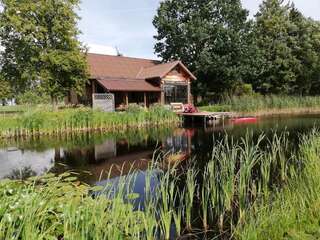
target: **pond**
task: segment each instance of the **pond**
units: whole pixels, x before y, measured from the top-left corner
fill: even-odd
[[[290,152],[297,150],[301,135],[307,133],[320,126],[320,116],[314,115],[307,115],[303,116],[289,116],[258,118],[257,121],[245,122],[228,121],[217,123],[210,127],[205,128],[200,125],[177,127],[169,127],[153,128],[106,134],[91,133],[70,135],[55,137],[37,137],[21,139],[11,139],[1,142],[0,151],[0,178],[21,179],[36,175],[40,175],[48,172],[56,174],[61,174],[65,172],[71,172],[82,182],[95,186],[112,187],[112,192],[116,192],[123,179],[119,176],[126,176],[125,185],[132,185],[132,190],[138,197],[134,199],[133,206],[137,209],[144,210],[146,182],[147,176],[149,176],[150,192],[152,196],[156,196],[154,192],[160,184],[163,175],[163,171],[166,167],[154,169],[150,172],[149,166],[153,159],[157,158],[164,162],[165,160],[180,161],[185,169],[196,169],[200,176],[199,185],[201,185],[201,179],[207,166],[212,157],[212,149],[218,142],[227,136],[230,141],[240,141],[248,136],[254,143],[263,133],[268,140],[276,133],[285,133],[289,141],[288,146]],[[197,229],[201,229],[201,218],[199,211],[202,206],[200,201],[193,203],[193,223]],[[175,182],[178,189],[183,189],[187,182],[183,177]],[[213,229],[211,237],[219,236],[218,229]],[[170,236],[175,240],[175,229],[173,225]],[[137,170],[132,175],[132,169]],[[275,174],[271,179],[277,179]],[[231,236],[226,235],[227,239]],[[162,207],[158,205],[157,209]]]
[[[59,174],[69,170],[76,173],[80,181],[94,185],[103,183],[108,177],[115,178],[121,175],[126,175],[134,168],[142,172],[146,170],[156,150],[167,153],[176,153],[180,156],[193,159],[195,165],[200,167],[206,164],[209,159],[214,143],[226,135],[231,136],[236,140],[245,137],[247,133],[257,137],[262,133],[270,135],[276,132],[288,132],[292,148],[297,145],[301,134],[309,132],[315,127],[320,127],[320,116],[307,115],[309,116],[288,116],[261,118],[256,122],[246,123],[235,123],[231,121],[226,121],[204,129],[203,126],[163,128],[154,128],[111,134],[84,134],[55,137],[42,137],[38,138],[14,139],[3,141],[0,146],[0,178],[18,179],[50,172]],[[111,175],[107,175],[112,168]]]

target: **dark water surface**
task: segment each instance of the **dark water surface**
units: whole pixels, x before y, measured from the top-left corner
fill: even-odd
[[[300,134],[309,132],[315,127],[320,127],[320,116],[309,116],[287,116],[267,118],[261,118],[255,123],[249,123],[235,124],[230,121],[205,129],[201,126],[187,127],[183,128],[173,127],[153,128],[114,134],[86,134],[58,137],[49,137],[3,140],[0,146],[0,178],[22,178],[34,175],[40,175],[46,172],[60,173],[71,171],[78,173],[80,180],[89,184],[100,185],[107,179],[109,170],[112,166],[111,177],[115,179],[122,173],[124,175],[130,172],[132,166],[140,171],[141,180],[156,149],[165,152],[178,153],[182,156],[192,157],[198,167],[204,166],[209,159],[214,143],[227,134],[237,140],[251,132],[255,137],[264,132],[267,136],[277,132],[288,132],[292,147],[297,146]]]

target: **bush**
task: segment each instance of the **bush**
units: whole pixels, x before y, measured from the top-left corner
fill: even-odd
[[[26,105],[30,105],[45,104],[49,104],[51,101],[50,97],[41,91],[39,90],[29,90],[24,93],[17,96],[16,99],[17,104]]]
[[[138,113],[142,111],[143,111],[144,108],[140,106],[137,104],[129,104],[128,108],[127,108],[126,112],[131,113]]]

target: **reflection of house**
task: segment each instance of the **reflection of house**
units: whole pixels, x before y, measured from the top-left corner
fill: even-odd
[[[98,163],[101,160],[103,160],[116,156],[117,151],[116,146],[116,141],[112,139],[108,139],[108,140],[101,144],[95,146],[94,148],[95,154],[95,158]]]
[[[195,131],[194,129],[177,129],[173,135],[165,139],[165,140],[163,144],[164,151],[168,151],[172,153],[176,153],[180,152],[188,154],[191,154],[192,136],[194,135]]]
[[[113,56],[94,54],[88,54],[87,58],[89,66],[90,75],[90,81],[86,88],[86,96],[83,100],[88,104],[92,104],[92,94],[99,93],[113,93],[115,96],[115,107],[126,106],[130,103],[136,103],[148,106],[154,103],[169,104],[173,102],[190,103],[192,100],[190,85],[191,81],[196,79],[194,75],[179,61],[167,63],[162,63],[158,61],[152,60],[133,58],[118,56]],[[77,101],[75,96],[71,96],[69,100],[74,103]]]

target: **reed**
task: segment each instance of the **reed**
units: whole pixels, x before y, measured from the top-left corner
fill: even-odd
[[[319,173],[320,167],[319,163],[320,159],[320,134],[314,131],[311,135],[302,137],[300,150],[296,158],[303,159],[303,171],[295,171],[296,175],[291,180],[286,188],[278,189],[272,196],[266,195],[264,201],[258,203],[248,213],[245,223],[237,227],[236,236],[237,239],[283,239],[284,237],[287,239],[317,239],[319,238],[320,200],[320,177]]]
[[[185,212],[184,210],[185,215],[184,215],[187,227],[187,230],[190,231],[192,230],[192,212],[194,205],[193,206],[195,194],[197,185],[196,178],[197,173],[196,172],[194,169],[189,169],[186,174],[186,187],[184,191],[185,199],[184,206],[185,204]]]
[[[283,113],[289,114],[292,113],[310,113],[308,112],[320,113],[320,97],[314,96],[315,97],[307,96],[286,96],[270,95],[264,96],[260,95],[256,96],[249,96],[237,97],[235,96],[226,98],[219,103],[215,105],[201,107],[202,110],[209,111],[232,111],[242,113],[250,113],[260,115]]]
[[[0,117],[0,138],[28,136],[43,135],[60,135],[68,133],[90,132],[94,131],[103,132],[111,132],[124,131],[130,129],[140,128],[150,126],[154,126],[167,124],[178,123],[180,120],[175,113],[160,106],[154,106],[147,110],[143,109],[139,109],[138,111],[130,111],[122,113],[107,113],[86,108],[74,109],[67,109],[55,111],[46,111],[37,109],[30,111],[28,111],[21,115],[9,116]]]

